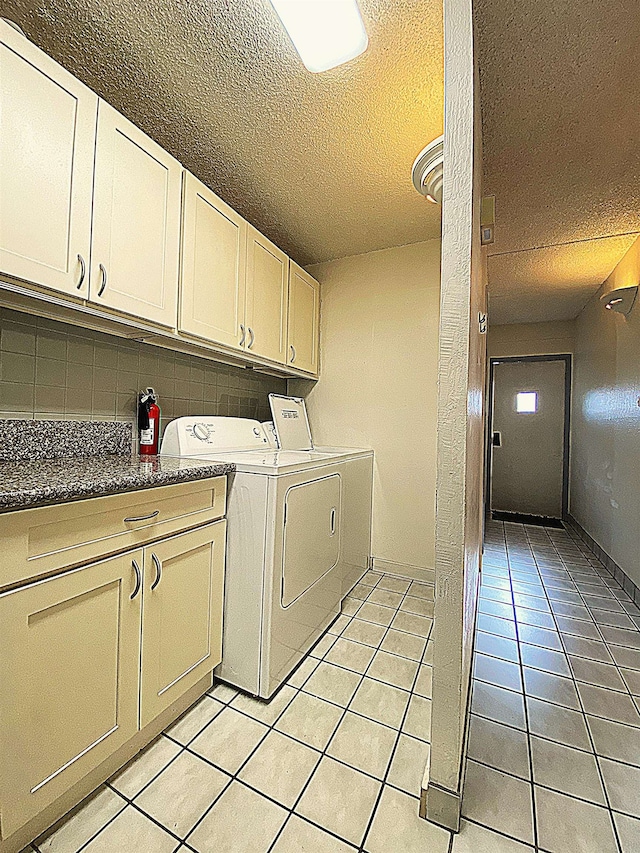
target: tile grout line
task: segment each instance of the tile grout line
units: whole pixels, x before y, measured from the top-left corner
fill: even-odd
[[[136,793],[134,798],[128,798],[112,785],[108,779],[104,784],[124,800],[126,804],[134,806],[139,811],[163,828],[166,829],[163,824],[159,823],[156,819],[138,806],[134,801],[141,794],[172,764],[176,761],[179,756],[184,752],[188,752],[192,755],[204,761],[215,769],[229,777],[229,780],[223,789],[215,799],[213,802],[197,822],[189,831],[183,840],[178,837],[181,845],[183,844],[189,846],[185,839],[193,832],[194,828],[210,810],[213,806],[220,798],[234,780],[237,774],[231,775],[228,771],[201,755],[200,755],[189,748],[191,743],[211,725],[224,708],[231,708],[231,702],[239,695],[239,691],[236,690],[235,695],[226,701],[222,701],[223,709],[221,710],[210,720],[190,739],[186,745],[179,742],[166,733],[166,730],[160,733],[157,738],[152,741],[149,747],[163,737],[170,741],[180,748],[179,750],[173,758],[166,764]],[[244,762],[238,770],[238,774],[262,744],[268,733],[273,727],[277,721],[291,703],[295,697],[295,695],[291,700],[282,710],[272,725],[267,727],[268,731],[263,736]],[[112,817],[106,824],[78,849],[77,853],[84,849],[90,842],[117,817],[126,806],[124,806],[122,810]],[[175,722],[176,722],[186,715],[195,706],[191,705]],[[253,720],[256,721],[256,718],[244,713],[233,707],[232,709]],[[208,690],[198,701],[201,701],[206,695],[213,699]],[[128,764],[139,757],[140,753],[132,758]],[[300,688],[294,689],[296,693],[300,692]],[[219,703],[222,700],[216,699]],[[211,691],[216,688],[211,687]],[[170,726],[174,725],[173,721]],[[308,744],[304,744],[305,746],[309,746]],[[318,643],[321,639],[323,638],[319,638]],[[272,802],[276,802],[273,799]]]
[[[92,799],[103,786],[111,791],[124,801],[124,805],[102,826],[86,841],[75,851],[79,853],[87,847],[105,828],[115,821],[115,819],[121,815],[128,805],[134,805],[133,800],[126,796],[111,785],[108,779],[93,792],[80,802],[83,803]],[[169,760],[136,794],[136,797],[146,789],[168,767],[176,761],[180,754],[184,751],[184,747],[181,744],[178,753]],[[148,749],[162,737],[164,733],[160,733],[157,737],[153,739],[150,743],[134,756],[123,766],[122,770],[139,757],[141,753]],[[145,816],[150,818],[156,824],[167,831],[181,842],[179,838],[155,819],[143,812]],[[40,853],[39,849],[33,841],[32,844],[38,853]],[[142,811],[137,805],[136,807],[137,811]],[[83,809],[79,808],[75,815]],[[44,831],[49,833],[49,830]],[[116,771],[118,774],[120,771]],[[39,837],[45,834],[43,833]]]
[[[613,834],[619,853],[624,853],[622,848],[613,814],[609,797],[604,778],[589,725],[583,701],[578,688],[578,684],[575,678],[569,661],[567,659],[572,682],[581,708],[587,735],[591,744],[596,765],[611,824],[613,830]],[[557,627],[564,648],[564,643],[557,619],[556,614],[552,612],[552,618]],[[530,543],[527,531],[525,528],[525,535]],[[565,792],[565,796],[572,796],[570,795]],[[545,587],[545,594],[547,594],[546,585]],[[565,647],[565,658],[567,656]],[[547,595],[548,602],[550,600]]]
[[[515,604],[515,597],[513,591],[513,578],[511,574],[511,567],[508,546],[507,549],[507,559],[509,563],[509,569],[512,600],[512,606],[514,617],[514,626],[516,637],[523,702],[526,731],[527,752],[529,765],[532,818],[533,844],[536,851],[539,846],[539,837],[537,816],[536,793],[534,779],[534,771],[532,750],[531,743],[531,733],[529,717],[529,710],[525,688],[525,682],[524,669],[520,639],[519,626]]]
[[[341,716],[333,730],[333,731],[323,750],[322,749],[321,757],[307,781],[300,792],[292,808],[289,816],[274,839],[271,845],[268,849],[267,853],[271,853],[271,852],[277,843],[280,836],[284,830],[291,817],[292,814],[304,819],[309,820],[295,811],[310,784],[323,758],[333,758],[333,760],[338,760],[326,754],[340,726],[345,718],[347,713],[350,709],[351,704],[354,698],[365,678],[378,652],[381,648],[381,646],[391,628],[392,621],[388,626],[380,626],[386,628],[378,644],[375,648],[375,652],[368,664],[363,673],[360,674],[360,680],[349,701],[345,707]],[[374,818],[382,791],[385,783],[383,779],[380,790],[372,811],[360,848],[361,849],[365,841],[370,825]],[[353,619],[357,618],[357,614],[364,603],[368,600],[370,593],[368,593],[367,598],[362,601],[362,603],[356,612],[351,618],[347,624],[342,630],[339,636],[343,638],[344,632]],[[418,661],[418,667],[414,681],[416,680],[419,673],[419,668],[420,666],[429,641],[428,636],[425,644],[425,648],[422,653],[420,661]],[[402,598],[395,613],[399,613],[401,606],[408,594],[408,590],[412,587],[410,583],[406,592],[402,594]],[[392,762],[395,749],[395,744],[388,761],[387,773],[385,773],[385,779]],[[371,589],[372,592],[377,589],[380,582],[384,576],[384,572]],[[339,762],[357,772],[364,772],[351,767],[343,762]],[[313,674],[312,672],[302,685],[301,690]],[[409,706],[412,694],[410,692],[410,696],[406,706],[405,713]],[[329,648],[325,654],[321,662],[325,662],[326,656],[330,650]],[[382,781],[375,777],[369,777],[372,778],[376,778],[376,783]],[[347,840],[339,836],[335,836],[344,841]],[[404,715],[401,724],[404,722]],[[373,718],[365,718],[370,720]],[[398,737],[400,731],[398,729]],[[346,843],[352,844],[352,842],[348,842]],[[371,624],[378,624],[376,623],[368,623]],[[355,845],[357,850],[358,845]],[[429,634],[432,633],[430,629]],[[366,621],[365,619],[360,621]],[[370,774],[364,774],[368,776]],[[335,644],[335,640],[333,646]]]
[[[508,727],[526,735],[527,739],[527,750],[530,776],[530,780],[521,780],[530,783],[531,790],[532,827],[534,834],[534,846],[526,845],[532,850],[538,851],[537,840],[537,821],[534,792],[532,759],[530,745],[530,735],[528,717],[528,710],[524,688],[523,666],[522,665],[518,629],[518,623],[513,595],[512,580],[509,565],[509,555],[504,528],[504,523],[500,522],[502,533],[502,539],[505,543],[505,564],[504,568],[509,585],[509,590],[511,595],[513,616],[512,622],[516,635],[515,641],[518,651],[518,655],[521,684],[522,688],[521,692],[511,690],[514,694],[522,697],[525,720],[526,731],[522,732],[523,731],[513,726]],[[510,838],[520,844],[522,844],[521,840],[500,831],[493,827],[487,826],[476,820],[470,821],[475,823],[501,835]],[[500,635],[492,635],[504,639],[514,641],[509,637],[503,637]],[[474,658],[476,653],[475,644],[476,638],[474,638]],[[522,778],[506,773],[513,778]],[[507,772],[494,768],[490,768],[502,772]],[[499,689],[510,689],[505,688],[500,685]]]
[[[179,745],[183,748],[181,749],[187,751],[209,764],[215,768],[221,771],[226,775],[230,777],[229,781],[225,787],[214,801],[189,831],[185,837],[185,841],[181,842],[188,846],[189,846],[187,839],[189,838],[196,828],[213,808],[222,796],[228,789],[233,781],[237,781],[252,790],[255,790],[258,794],[275,803],[281,808],[285,808],[285,810],[289,811],[289,816],[285,821],[280,831],[281,832],[288,821],[290,817],[290,815],[294,813],[294,810],[297,804],[297,801],[292,809],[288,809],[265,793],[254,788],[243,780],[237,778],[247,764],[253,757],[255,753],[260,747],[262,745],[268,734],[270,730],[275,730],[275,726],[279,720],[288,708],[290,704],[295,700],[295,694],[294,696],[281,711],[275,719],[271,725],[266,726],[267,732],[263,736],[256,746],[247,757],[243,762],[236,772],[236,773],[232,775],[227,771],[219,767],[209,760],[202,756],[194,752],[190,748],[190,746],[193,742],[207,727],[213,723],[218,715],[211,720],[197,733],[193,737],[186,746]],[[298,800],[299,800],[314,774],[322,758],[325,754],[326,750],[329,746],[337,730],[344,717],[348,708],[344,708],[343,712],[338,722],[333,731],[332,735],[323,751],[315,750],[320,753],[320,758],[317,764],[300,794]],[[232,704],[239,692],[236,690],[235,695],[222,704],[226,707],[228,707],[249,718],[260,722],[265,725],[263,722],[247,713],[246,713],[239,709],[234,707]],[[380,649],[380,647],[386,636],[391,627],[391,625],[387,626],[380,626],[383,627],[387,627],[384,634],[377,646],[373,647],[375,651],[371,661],[367,668],[363,674],[358,673],[360,680],[359,685],[365,677],[366,672],[373,661],[375,655]],[[332,835],[337,838],[340,837],[323,827],[322,827],[307,818],[303,818],[303,819],[322,830]],[[299,688],[294,688],[296,694],[303,692],[303,687],[311,677],[314,673],[310,673]],[[295,738],[291,738],[291,739],[303,744],[306,748],[316,749],[307,744],[298,740]],[[376,585],[370,588],[372,592],[384,575],[381,575],[376,582]],[[416,678],[419,673],[419,669],[424,655],[424,651],[420,661],[418,661],[418,668]],[[337,759],[333,759],[344,766],[350,767],[350,766],[341,761]],[[163,771],[167,765],[150,781],[154,781]],[[349,618],[347,625],[350,624],[355,617],[356,619],[355,614]],[[370,778],[374,778],[364,771],[359,770],[355,772],[361,772]],[[403,594],[402,602],[409,592],[410,585],[406,593]],[[326,633],[317,641],[316,645],[327,635]],[[323,701],[329,701],[321,697],[313,697]],[[292,737],[286,733],[280,732],[278,733],[282,734],[287,737]],[[325,661],[324,657],[318,661],[318,664]],[[169,734],[164,736],[173,741]],[[142,791],[141,791],[136,794],[137,798]],[[333,635],[337,638],[343,634],[338,635]],[[331,650],[329,648],[325,654],[329,654],[327,653]],[[400,604],[396,611],[399,612]],[[358,688],[357,687],[355,692],[354,690],[354,697],[356,692]],[[426,647],[427,643],[425,643],[425,653],[426,651]],[[178,757],[177,754],[173,760]],[[377,779],[375,780],[379,782],[381,780]],[[345,625],[343,632],[347,626]],[[395,688],[401,690],[403,688]],[[365,716],[359,714],[357,716]],[[389,685],[394,687],[396,685]],[[329,702],[329,704],[335,704],[330,702]],[[302,817],[301,814],[297,816]],[[314,695],[312,694],[305,694],[308,695]],[[276,838],[273,843],[275,844]],[[365,719],[371,719],[370,717]],[[151,782],[147,783],[151,785]],[[346,842],[350,844],[352,842]],[[410,633],[408,632],[402,632],[405,633]],[[419,636],[417,635],[411,635],[414,636]],[[426,697],[420,697],[423,698],[428,698]],[[139,811],[141,809],[138,807]],[[349,703],[350,705],[351,699]],[[221,711],[218,713],[222,713]]]
[[[397,731],[397,735],[382,783],[359,849],[359,853],[364,853],[369,834],[375,818],[384,790],[388,777],[400,740],[405,722],[408,715],[412,697],[419,694],[414,693],[416,684],[420,674],[420,668],[423,664],[424,659],[430,639],[433,628],[433,619],[432,625],[415,674],[410,696],[411,697],[405,708],[400,724]],[[453,842],[453,837],[450,838],[450,847]],[[429,740],[429,748],[431,748],[431,741]],[[431,739],[431,730],[429,736]]]

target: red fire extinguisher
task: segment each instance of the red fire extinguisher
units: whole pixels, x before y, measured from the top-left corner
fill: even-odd
[[[139,394],[138,417],[140,452],[141,455],[156,455],[158,451],[158,447],[160,424],[160,409],[158,405],[158,396],[153,388],[148,388]]]

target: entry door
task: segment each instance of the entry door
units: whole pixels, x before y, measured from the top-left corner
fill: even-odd
[[[565,378],[566,364],[564,360],[534,361],[499,362],[494,365],[493,398],[493,436],[491,490],[491,506],[492,510],[558,518],[562,517],[563,493],[565,403]]]

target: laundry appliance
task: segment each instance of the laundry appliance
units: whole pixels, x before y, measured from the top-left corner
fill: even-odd
[[[217,677],[254,695],[267,698],[273,694],[339,614],[342,599],[370,566],[373,459],[372,450],[334,447],[312,447],[306,450],[278,449],[273,431],[256,420],[230,417],[180,417],[166,426],[160,454],[235,463],[236,472],[228,476],[227,537],[223,647],[223,661],[216,671]]]

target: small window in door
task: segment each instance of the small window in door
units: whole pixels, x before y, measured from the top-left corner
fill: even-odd
[[[517,413],[536,413],[538,405],[538,392],[532,391],[526,392],[518,392],[516,395],[516,409]]]

